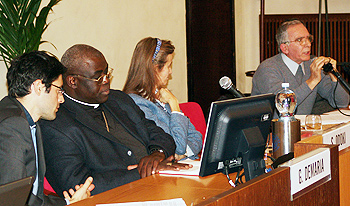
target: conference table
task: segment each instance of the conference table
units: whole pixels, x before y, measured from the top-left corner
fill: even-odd
[[[280,167],[236,187],[231,187],[225,175],[220,173],[204,177],[192,176],[186,176],[164,175],[156,174],[124,185],[96,195],[71,205],[76,206],[94,206],[100,204],[134,202],[153,201],[181,198],[185,201],[186,205],[233,205],[264,205],[340,205],[347,205],[347,196],[349,189],[343,182],[339,190],[339,183],[344,181],[350,185],[349,175],[350,153],[349,149],[339,152],[337,145],[330,145],[322,144],[322,135],[310,135],[310,137],[305,137],[299,142],[295,144],[295,157],[299,156],[320,147],[330,148],[331,153],[332,171],[332,179],[325,183],[295,199],[291,201],[290,192],[290,169],[287,167]],[[231,173],[230,178],[234,180],[236,177],[236,173]],[[342,193],[341,198],[339,198],[339,193]],[[335,124],[334,128],[338,127]]]
[[[186,177],[182,176],[162,175],[157,174],[146,178],[141,179],[105,192],[94,196],[87,200],[78,202],[71,205],[78,206],[78,205],[85,206],[93,206],[97,204],[104,203],[129,202],[148,201],[161,200],[177,198],[183,198],[187,205],[195,205],[203,201],[228,190],[232,188],[229,184],[225,175],[221,173],[219,174],[211,175],[206,177],[190,176]],[[235,174],[230,174],[231,178],[235,178]]]
[[[182,198],[188,206],[196,205],[201,206],[207,205],[211,206],[242,205],[248,206],[263,205],[276,205],[293,206],[316,205],[339,206],[339,163],[338,146],[334,145],[317,145],[321,147],[329,148],[331,156],[331,168],[332,178],[327,182],[323,183],[315,188],[308,190],[297,198],[291,200],[291,194],[290,167],[280,167],[233,188],[229,184],[225,175],[220,173],[204,177],[169,176],[156,174],[124,185],[96,195],[71,205],[76,206],[94,206],[100,204],[134,202],[153,201]],[[316,148],[308,148],[308,144],[300,144],[296,153],[297,157],[308,152]],[[234,179],[236,174],[232,173],[229,178]]]

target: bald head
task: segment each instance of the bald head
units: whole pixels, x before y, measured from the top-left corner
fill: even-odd
[[[91,46],[83,44],[76,44],[69,48],[63,55],[61,59],[61,62],[67,69],[65,76],[76,73],[76,71],[80,68],[84,68],[88,65],[86,63],[89,59],[94,58],[96,58],[105,59],[102,53],[98,50]]]
[[[70,96],[78,100],[88,103],[102,103],[107,101],[109,92],[110,84],[110,80],[106,76],[108,72],[108,64],[102,53],[93,47],[86,45],[82,44],[78,44],[69,48],[63,55],[61,59],[62,64],[67,68],[67,72],[63,76],[63,87],[66,93]],[[98,78],[102,80],[102,82],[98,82]]]

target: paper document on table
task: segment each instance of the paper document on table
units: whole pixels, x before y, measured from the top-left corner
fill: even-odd
[[[161,200],[157,201],[153,201],[135,202],[119,203],[103,204],[97,204],[97,206],[186,206],[186,205],[185,201],[181,198],[176,198],[175,199]]]
[[[181,175],[194,176],[198,176],[200,171],[201,163],[202,162],[197,160],[185,159],[187,160],[180,161],[177,163],[189,164],[193,165],[193,167],[188,169],[189,170],[183,169],[185,170],[165,170],[159,171],[159,174],[168,175]]]
[[[321,120],[323,125],[332,124],[338,124],[348,122],[350,121],[350,117],[342,114],[337,110],[335,111],[334,111],[322,114],[321,116]],[[295,118],[300,119],[301,123],[301,125],[305,125],[305,119],[306,115],[295,115]],[[342,110],[345,114],[349,114],[350,116],[350,110]]]

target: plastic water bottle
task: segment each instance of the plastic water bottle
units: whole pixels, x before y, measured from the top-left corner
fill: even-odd
[[[278,158],[284,155],[289,154],[293,155],[292,152],[294,152],[294,143],[300,141],[301,137],[300,121],[294,117],[294,113],[297,105],[296,95],[293,91],[289,89],[289,83],[282,83],[283,90],[279,91],[275,98],[275,104],[280,116],[279,117],[278,121],[273,122],[272,126],[273,126],[272,138],[273,140],[273,154],[274,158]]]
[[[279,91],[275,98],[275,103],[276,107],[279,112],[279,121],[284,119],[286,118],[290,118],[293,120],[295,120],[294,113],[295,110],[297,105],[297,102],[295,93],[291,90],[289,88],[289,83],[282,83],[282,85],[283,89]]]

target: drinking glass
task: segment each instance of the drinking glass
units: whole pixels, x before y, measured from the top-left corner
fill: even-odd
[[[308,130],[322,130],[322,123],[321,116],[319,115],[307,115],[305,119],[305,129]]]

